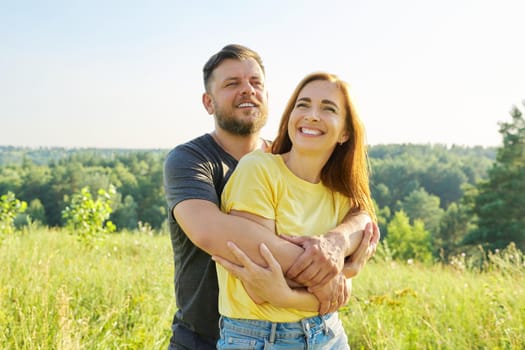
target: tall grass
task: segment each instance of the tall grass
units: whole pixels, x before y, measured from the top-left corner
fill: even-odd
[[[430,267],[396,262],[370,263],[354,280],[353,300],[342,312],[345,325],[352,349],[525,349],[525,267],[522,253],[512,248],[499,254],[490,254],[482,271],[468,269],[465,263],[453,266],[434,265]],[[466,260],[463,255],[460,260]]]
[[[171,319],[175,309],[172,280],[173,273],[171,249],[168,236],[139,233],[114,234],[90,250],[64,231],[44,230],[8,237],[0,247],[0,349],[166,349],[169,340]],[[492,255],[481,272],[472,270],[459,261],[453,266],[434,265],[430,267],[379,260],[370,262],[354,281],[353,301],[340,312],[353,349],[525,349],[525,279],[522,253],[515,251],[515,256],[508,252]]]
[[[175,308],[173,294],[173,272],[170,243],[167,236],[150,236],[142,234],[116,234],[91,249],[85,248],[78,240],[62,231],[41,231],[28,235],[9,237],[0,248],[0,264],[2,270],[0,280],[0,349],[163,349],[169,338],[171,318]]]

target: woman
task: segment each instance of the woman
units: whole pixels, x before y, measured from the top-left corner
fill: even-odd
[[[369,188],[367,159],[363,128],[350,97],[347,84],[334,75],[325,73],[315,73],[307,76],[298,85],[288,103],[280,123],[278,135],[272,146],[272,154],[256,151],[242,158],[224,190],[222,197],[223,210],[232,215],[239,215],[259,223],[275,234],[291,232],[299,232],[310,235],[319,235],[340,223],[349,211],[366,211],[373,217],[374,210]],[[219,285],[219,310],[221,314],[221,335],[217,349],[348,349],[347,339],[337,313],[318,315],[319,303],[316,297],[305,288],[289,288],[279,266],[266,247],[262,245],[261,253],[268,263],[268,275],[264,283],[271,282],[274,286],[269,294],[264,294],[253,285],[245,285],[235,275],[238,267],[216,256]],[[245,261],[240,251],[230,244],[232,249],[241,261]]]

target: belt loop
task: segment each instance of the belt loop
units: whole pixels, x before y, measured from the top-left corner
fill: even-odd
[[[271,325],[271,330],[269,342],[272,344],[275,342],[276,334],[276,328],[277,324],[274,322],[272,322]]]
[[[308,319],[304,319],[300,321],[302,322],[301,323],[305,339],[305,349],[308,350],[310,349],[310,337],[311,339],[310,330],[310,324]]]
[[[310,326],[308,320],[304,319],[300,321],[301,323],[303,332],[306,337],[310,336],[309,335]]]

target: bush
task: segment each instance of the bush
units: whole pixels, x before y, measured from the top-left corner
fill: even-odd
[[[0,242],[2,241],[5,235],[13,233],[15,228],[14,223],[16,216],[24,212],[27,207],[27,203],[23,201],[17,199],[14,193],[9,192],[0,197]]]
[[[87,244],[93,243],[93,240],[102,238],[106,234],[115,231],[116,227],[112,222],[108,220],[112,211],[111,206],[111,198],[116,192],[114,187],[110,185],[109,192],[99,188],[97,199],[93,199],[88,187],[82,188],[80,192],[73,195],[69,205],[62,211],[62,216],[66,221],[66,227],[70,228],[70,233],[74,234]]]

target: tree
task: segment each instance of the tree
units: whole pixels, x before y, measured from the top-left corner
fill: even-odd
[[[473,212],[478,216],[478,228],[466,237],[465,243],[486,245],[489,249],[502,248],[506,247],[510,242],[514,242],[521,250],[525,250],[525,122],[522,112],[515,105],[511,112],[512,122],[499,122],[499,131],[503,138],[503,146],[497,150],[496,160],[488,174],[488,180],[478,185],[479,193],[475,200]]]
[[[423,221],[427,230],[429,230],[432,235],[436,235],[439,229],[439,225],[444,212],[444,210],[440,208],[440,198],[434,195],[429,194],[425,189],[421,188],[413,191],[400,202],[400,207],[409,217],[414,222],[419,219]]]
[[[469,232],[474,228],[473,219],[470,208],[462,202],[458,203],[453,203],[448,206],[446,211],[441,220],[439,231],[436,237],[434,237],[434,244],[437,249],[439,249],[442,256],[446,261],[450,255],[457,254],[462,241]]]
[[[388,235],[385,239],[393,253],[394,258],[403,260],[414,259],[424,262],[430,262],[432,258],[431,239],[429,232],[425,230],[424,223],[420,220],[415,220],[413,225],[410,224],[409,219],[405,212],[399,211],[395,213],[393,218],[388,225]]]

